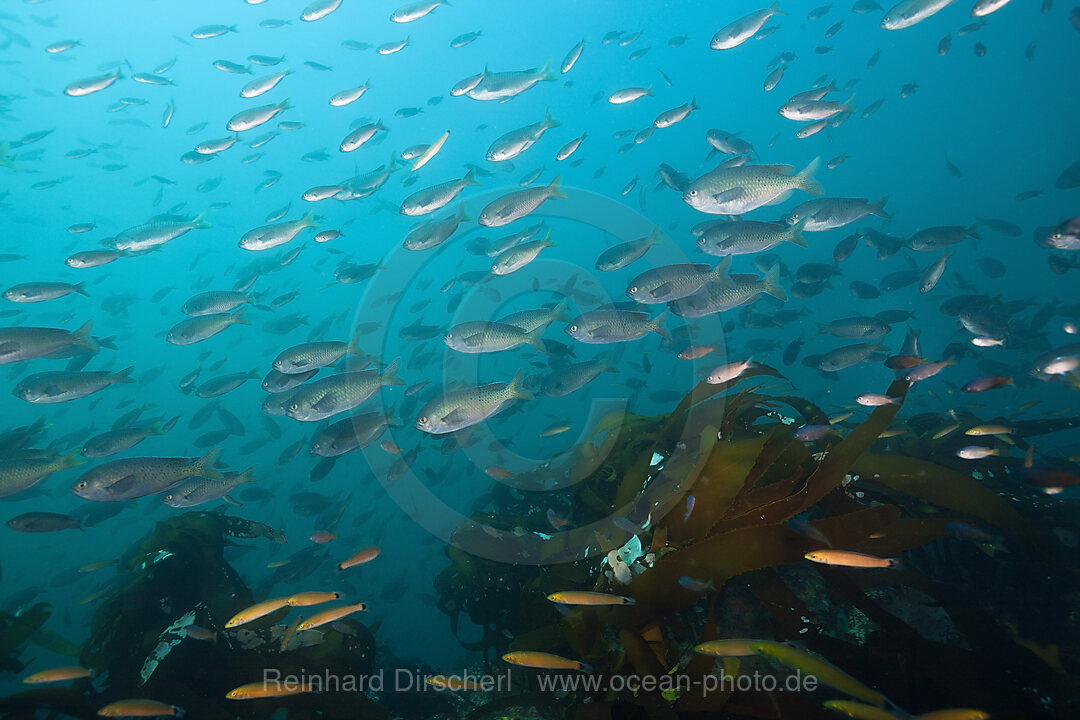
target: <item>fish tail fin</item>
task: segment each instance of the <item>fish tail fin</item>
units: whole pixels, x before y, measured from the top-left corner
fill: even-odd
[[[149,434],[154,436],[158,436],[166,434],[166,432],[163,428],[162,424],[160,421],[152,424],[149,430]]]
[[[470,168],[463,179],[466,186],[479,186],[480,184],[475,178],[475,170],[472,168]]]
[[[92,327],[92,320],[88,320],[87,322],[75,331],[72,335],[75,344],[94,351],[98,350],[98,343],[91,337]]]
[[[97,345],[111,350],[117,350],[118,348],[115,344],[116,336],[109,336],[109,337],[96,340]]]
[[[696,100],[696,96],[692,96],[692,99],[690,105],[690,110],[692,111],[696,109],[700,109],[700,106],[697,105]]]
[[[235,479],[237,484],[253,482],[257,482],[260,480],[253,474],[257,466],[253,465],[246,469]]]
[[[768,270],[763,279],[764,287],[762,291],[781,301],[786,301],[788,296],[779,283],[779,278],[780,264],[776,263]]]
[[[458,217],[460,221],[471,221],[472,219],[466,212],[464,202],[462,201],[459,206]]]
[[[567,197],[560,187],[561,180],[561,176],[556,176],[548,186],[549,196],[550,197],[565,199]]]
[[[224,476],[215,468],[215,464],[219,461],[221,453],[221,447],[213,449],[204,456],[195,462],[191,469],[197,475],[201,477],[206,477],[215,480],[222,480]]]
[[[568,311],[569,299],[564,297],[555,308],[552,315],[553,321],[557,320],[563,322],[568,322],[572,319]]]
[[[81,449],[75,449],[57,459],[56,464],[59,470],[76,467],[84,463],[85,461],[80,455]]]
[[[671,336],[667,329],[663,325],[664,320],[666,319],[669,313],[669,309],[665,308],[663,312],[654,319],[649,322],[649,330],[658,334],[665,339],[671,341]]]
[[[871,214],[873,214],[886,219],[891,219],[891,216],[884,208],[890,197],[886,195],[881,198],[870,206],[871,210]]]
[[[660,238],[660,232],[658,228],[654,227],[649,237],[650,242],[650,246],[655,245],[660,245],[665,243]]]
[[[791,225],[789,240],[794,243],[806,249],[807,245],[802,235],[802,233],[809,219],[810,215],[805,215],[798,220],[792,227]]]
[[[889,568],[899,569],[903,569],[903,563],[901,559],[897,558],[888,558]]]
[[[824,194],[824,190],[814,176],[817,171],[820,164],[820,158],[816,157],[797,175],[798,187],[809,193],[820,196]]]
[[[209,229],[213,227],[212,224],[206,221],[206,212],[202,211],[193,221],[194,229]]]
[[[735,286],[729,274],[732,256],[726,256],[710,271],[709,276],[712,281],[730,288]]]
[[[779,9],[779,3],[774,1],[768,9],[770,13],[777,15],[785,15],[787,14]]]
[[[540,76],[542,81],[552,81],[556,80],[558,76],[555,73],[552,68],[552,59],[549,57],[545,65],[541,71]]]
[[[86,281],[76,283],[73,287],[74,292],[84,296],[88,296],[88,293],[86,291]]]
[[[525,342],[543,354],[548,354],[547,348],[544,344],[542,337],[543,334],[546,329],[546,325],[541,325],[526,335]]]
[[[561,126],[561,122],[556,120],[552,117],[550,108],[548,108],[545,113],[545,116],[543,124],[546,129],[550,129]]]
[[[137,381],[130,376],[134,369],[134,366],[130,366],[114,374],[111,379],[115,383],[134,383]]]
[[[533,394],[528,390],[523,387],[524,376],[523,371],[519,368],[512,379],[508,384],[507,389],[509,396],[520,399],[529,400],[533,399]]]
[[[400,358],[397,358],[379,374],[384,384],[389,385],[405,385],[404,381],[399,378],[397,374],[400,364]]]
[[[314,220],[314,210],[308,210],[303,217],[302,221],[305,227],[320,227],[319,223]]]
[[[245,315],[248,306],[244,306],[231,316],[231,324],[251,325],[250,321],[248,321]]]

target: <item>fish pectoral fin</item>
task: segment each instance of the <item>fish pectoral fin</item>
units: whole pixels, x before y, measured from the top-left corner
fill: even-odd
[[[475,333],[473,334],[462,338],[463,345],[467,347],[479,347],[483,342],[484,337],[482,333]]]
[[[742,199],[747,195],[745,188],[740,187],[736,187],[713,195],[713,200],[718,203],[723,204],[737,201]]]
[[[588,332],[588,337],[596,339],[601,339],[613,337],[616,335],[612,326],[608,325],[598,325]]]
[[[667,282],[658,286],[649,292],[649,295],[654,298],[663,297],[669,295],[674,290],[674,286],[671,282]]]
[[[463,412],[461,408],[456,408],[441,418],[443,422],[448,425],[453,425],[464,421],[468,419],[467,414]]]
[[[127,475],[120,478],[106,488],[106,492],[110,494],[124,494],[135,488],[137,479],[137,475]]]
[[[333,411],[335,407],[333,399],[331,395],[326,395],[311,406],[314,411],[321,413]]]

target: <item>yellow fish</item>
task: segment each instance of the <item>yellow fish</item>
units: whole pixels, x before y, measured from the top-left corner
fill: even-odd
[[[817,656],[789,645],[777,642],[754,642],[749,647],[758,655],[777,662],[790,668],[802,671],[806,675],[814,675],[819,683],[840,691],[856,699],[878,707],[884,707],[887,701],[884,695],[868,687],[843,671]]]
[[[505,662],[520,666],[544,669],[577,670],[585,672],[591,672],[591,667],[582,662],[561,657],[557,655],[536,651],[515,651],[504,654],[502,658]]]
[[[272,613],[289,605],[289,598],[277,598],[258,603],[242,610],[231,618],[226,624],[224,628],[231,628],[246,624]]]
[[[57,682],[88,677],[92,674],[91,670],[77,666],[70,666],[68,667],[59,667],[46,670],[35,673],[23,679],[22,683],[33,684]]]

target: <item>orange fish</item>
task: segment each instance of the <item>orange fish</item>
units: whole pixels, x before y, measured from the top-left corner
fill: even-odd
[[[296,632],[300,632],[316,628],[339,620],[355,612],[362,611],[367,608],[366,603],[359,603],[352,605],[343,606],[336,608],[332,608],[313,615],[308,619],[300,623],[296,628]]]
[[[178,717],[183,715],[183,709],[175,706],[148,699],[128,699],[112,703],[100,709],[97,714],[106,717],[143,717],[174,716]]]
[[[335,534],[324,531],[317,531],[310,536],[310,541],[317,544],[324,544],[332,541],[337,537]]]
[[[722,657],[740,657],[751,656],[755,654],[751,648],[751,644],[765,642],[761,640],[741,638],[727,638],[708,641],[695,646],[694,651],[701,654]]]
[[[494,479],[506,479],[512,477],[513,473],[497,465],[491,465],[484,470],[485,474]]]
[[[342,571],[349,568],[365,564],[375,559],[381,553],[381,549],[377,546],[369,546],[359,551],[349,558],[338,565],[338,569]]]
[[[895,568],[901,565],[900,560],[895,558],[882,558],[871,555],[845,550],[817,550],[805,554],[805,558],[814,562],[823,564],[857,568]]]
[[[91,670],[77,666],[67,666],[54,668],[35,673],[23,679],[22,683],[33,684],[57,682],[88,677],[92,674]]]
[[[577,670],[591,673],[591,667],[582,662],[565,658],[557,655],[536,651],[515,651],[504,654],[502,658],[506,663],[527,667],[546,669]]]
[[[233,689],[226,695],[226,699],[237,700],[262,699],[266,698],[281,697],[313,692],[315,688],[310,681],[302,683],[278,683],[258,682],[246,684]]]
[[[635,601],[631,598],[605,593],[586,591],[563,591],[549,594],[546,599],[557,604],[591,606],[624,605],[633,605]]]
[[[287,598],[287,605],[302,607],[326,603],[340,598],[342,594],[335,592],[302,592]]]
[[[289,598],[277,598],[258,603],[242,610],[231,618],[225,625],[226,628],[233,628],[251,622],[274,612],[289,605]]]
[[[400,454],[402,451],[400,447],[395,443],[392,440],[386,439],[380,443],[380,447],[385,451],[389,453],[396,454]]]

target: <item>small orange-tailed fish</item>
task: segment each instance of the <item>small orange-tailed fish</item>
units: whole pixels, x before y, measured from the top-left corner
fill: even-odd
[[[901,561],[896,558],[884,558],[852,551],[842,550],[817,550],[806,553],[803,557],[816,563],[856,568],[894,568],[901,566]]]
[[[337,592],[301,592],[287,598],[287,604],[291,606],[304,607],[326,603],[340,598],[341,594]]]
[[[855,701],[843,700],[834,700],[823,703],[825,707],[856,720],[899,720],[898,716],[879,707]]]
[[[757,639],[735,638],[711,640],[697,645],[693,650],[698,653],[720,657],[740,657],[751,656],[755,654],[750,645],[756,643],[762,643],[767,641]]]
[[[588,664],[549,653],[536,651],[513,651],[503,655],[502,659],[507,663],[527,667],[544,669],[575,670],[586,672],[591,672],[591,668]]]
[[[352,605],[348,605],[329,609],[315,614],[297,626],[296,632],[300,632],[316,628],[327,624],[332,623],[353,613],[365,610],[367,607],[365,603],[359,603]]]
[[[547,599],[552,602],[565,605],[598,606],[621,605],[633,605],[635,602],[633,598],[604,593],[588,591],[560,591],[548,595]]]
[[[309,538],[311,542],[318,544],[323,544],[328,543],[336,539],[336,535],[332,533],[324,531],[315,531]]]
[[[34,684],[58,682],[89,677],[92,673],[91,670],[77,666],[67,666],[54,668],[37,672],[23,679],[22,682],[26,684]]]
[[[237,700],[262,699],[295,695],[314,692],[315,688],[311,681],[291,683],[258,682],[246,684],[233,689],[226,695],[226,699]]]
[[[182,708],[149,699],[127,699],[112,703],[98,710],[97,715],[108,717],[146,717],[169,716],[181,717],[184,713]]]
[[[226,628],[233,628],[251,622],[274,612],[284,607],[288,606],[289,598],[279,598],[263,601],[242,610],[231,618],[225,625]]]
[[[832,688],[860,701],[879,707],[884,707],[887,703],[885,696],[878,691],[874,690],[818,656],[784,643],[776,642],[754,642],[749,646],[756,654],[795,670],[799,670],[807,676],[812,675],[816,677],[819,683]]]
[[[349,568],[365,564],[375,559],[380,554],[381,550],[378,546],[370,546],[359,551],[343,562],[339,563],[338,568],[341,572]]]

